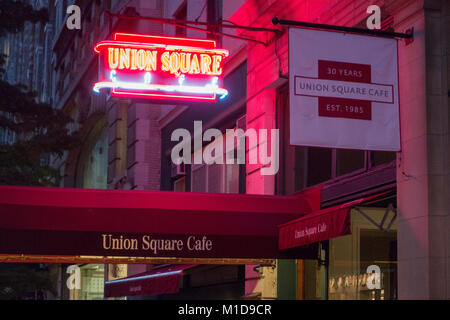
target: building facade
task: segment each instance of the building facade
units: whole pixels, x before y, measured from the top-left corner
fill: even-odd
[[[449,101],[450,3],[445,0],[267,0],[203,0],[138,0],[82,1],[55,0],[38,4],[49,8],[50,22],[44,26],[28,26],[24,34],[12,37],[1,45],[15,62],[8,61],[7,76],[10,81],[24,83],[40,93],[39,98],[70,114],[75,121],[71,130],[80,130],[84,144],[52,162],[65,175],[61,187],[79,188],[288,195],[313,187],[321,186],[321,209],[366,197],[373,197],[351,211],[351,234],[320,242],[316,259],[277,260],[273,266],[245,265],[197,265],[184,269],[179,292],[167,294],[162,291],[127,297],[131,299],[218,298],[255,299],[450,299],[450,292],[449,143]],[[272,18],[354,27],[366,28],[367,7],[374,4],[381,8],[382,29],[401,32],[414,28],[414,41],[398,40],[398,65],[400,106],[401,152],[389,152],[320,148],[290,145],[289,99],[288,27],[272,25]],[[223,85],[231,92],[227,100],[210,106],[177,103],[172,105],[156,103],[148,100],[114,99],[93,93],[92,88],[97,79],[99,66],[93,48],[96,42],[111,38],[113,33],[120,32],[195,38],[212,38],[231,54],[224,63]],[[194,121],[202,121],[203,129],[216,128],[224,133],[228,129],[279,129],[279,171],[274,175],[261,175],[264,165],[208,164],[175,166],[171,160],[172,132],[180,127],[193,133]],[[64,287],[67,264],[59,270],[62,298],[83,299],[103,299],[105,286],[120,280],[146,276],[161,270],[170,270],[170,266],[136,264],[82,265],[82,287],[68,292]],[[209,22],[209,26],[196,26],[208,32],[140,19],[121,19],[110,16],[108,12],[131,17],[147,17]],[[81,8],[81,29],[71,29],[66,27],[67,7],[75,4]],[[212,27],[219,24],[259,27],[279,30],[275,32]],[[368,283],[373,265],[380,269],[380,286],[373,288]],[[218,32],[249,38],[260,42],[223,36]],[[259,143],[245,147],[247,154]],[[203,144],[202,149],[212,145],[215,141]],[[26,58],[22,52],[34,53]],[[122,298],[111,294],[108,298]]]
[[[293,166],[300,176],[298,180],[286,179],[290,190],[310,184],[323,183],[322,203],[324,207],[332,203],[341,203],[365,192],[374,193],[383,190],[396,190],[391,204],[397,208],[396,235],[382,241],[393,248],[383,255],[397,258],[388,259],[387,269],[397,268],[391,276],[396,287],[390,289],[389,297],[401,299],[448,299],[449,289],[449,233],[448,170],[449,166],[448,149],[448,47],[449,43],[448,30],[449,3],[445,1],[269,1],[263,3],[247,0],[231,18],[234,23],[256,26],[270,26],[271,21],[267,17],[275,16],[285,19],[348,26],[359,26],[367,17],[366,8],[374,3],[381,7],[384,17],[391,17],[392,28],[399,32],[414,27],[415,37],[412,43],[398,42],[401,137],[402,150],[395,155],[389,154],[343,150],[301,149],[294,152],[302,159]],[[278,94],[288,70],[287,47],[287,34],[273,39],[267,47],[249,44],[247,59],[248,72],[247,81],[247,125],[256,117],[260,127],[269,128],[277,126]],[[337,298],[341,297],[360,298],[355,291],[349,296],[341,293],[354,285],[354,273],[340,274],[338,263],[333,267],[333,259],[345,256],[364,267],[362,254],[339,252],[339,241],[351,241],[358,244],[353,235],[351,240],[333,239],[328,243],[328,284],[323,292],[328,295],[316,293],[316,297]],[[265,177],[263,184],[259,175],[247,175],[247,192],[270,193],[276,192],[278,184],[276,177]],[[367,236],[372,245],[378,244],[377,235]],[[344,282],[344,286],[331,286],[336,277]],[[306,294],[309,278],[304,278],[303,294]],[[361,234],[359,241],[361,247],[365,237]],[[289,146],[284,154],[287,160],[289,154]],[[368,227],[353,226],[362,230]],[[306,164],[306,174],[301,173]]]

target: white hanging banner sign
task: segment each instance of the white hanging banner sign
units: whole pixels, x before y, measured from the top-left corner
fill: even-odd
[[[290,94],[290,143],[294,145],[367,150],[400,151],[397,44],[395,39],[309,29],[289,28],[289,72]]]

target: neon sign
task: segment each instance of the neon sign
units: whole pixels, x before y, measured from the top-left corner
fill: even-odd
[[[223,99],[228,95],[228,91],[220,86],[220,77],[223,73],[223,61],[229,54],[227,50],[216,48],[216,42],[212,40],[194,39],[119,33],[114,33],[114,40],[101,41],[95,45],[94,51],[100,55],[99,63],[100,67],[99,79],[92,90],[97,93],[108,91],[111,96],[122,97],[173,100],[189,100],[214,101],[218,98]]]

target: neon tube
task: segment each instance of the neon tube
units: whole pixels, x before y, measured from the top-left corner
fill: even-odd
[[[172,271],[161,273],[154,274],[142,276],[140,276],[132,278],[127,278],[114,280],[106,281],[105,284],[116,283],[126,282],[140,280],[158,277],[162,277],[170,275],[180,274],[183,272],[180,270],[176,271]]]
[[[108,88],[113,89],[125,89],[129,90],[152,91],[177,92],[184,93],[209,94],[216,94],[220,96],[219,98],[222,100],[228,95],[228,91],[223,88],[213,87],[212,85],[200,86],[192,86],[170,85],[163,85],[151,84],[132,82],[122,82],[118,81],[114,82],[104,81],[104,82],[96,82],[93,89],[95,93],[100,93],[100,90]]]
[[[185,79],[185,75],[181,75],[178,80],[179,84],[177,85],[172,85],[150,84],[151,74],[147,72],[144,77],[144,83],[138,82],[125,82],[117,80],[115,70],[112,70],[110,77],[111,81],[103,81],[95,83],[93,90],[98,93],[103,89],[125,89],[129,90],[152,91],[174,92],[187,93],[219,95],[222,101],[229,93],[226,89],[218,87],[218,78],[213,76],[211,83],[207,84],[204,86],[190,86],[182,85]]]

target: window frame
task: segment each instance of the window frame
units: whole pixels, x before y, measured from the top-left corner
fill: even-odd
[[[282,194],[286,187],[286,179],[290,179],[285,175],[289,168],[283,168],[286,163],[286,151],[289,147],[293,147],[294,157],[294,163],[295,181],[298,176],[295,169],[296,157],[296,151],[298,147],[303,149],[304,164],[303,179],[300,190],[296,188],[296,182],[294,182],[294,190],[299,191],[308,188],[329,184],[363,174],[376,167],[384,166],[395,161],[388,162],[374,165],[374,153],[378,151],[368,150],[360,150],[364,152],[364,162],[363,167],[341,175],[337,175],[337,150],[357,150],[354,149],[325,148],[331,151],[331,168],[330,179],[324,181],[316,184],[308,185],[308,177],[310,173],[308,165],[308,154],[310,149],[316,147],[301,146],[291,145],[289,139],[290,132],[289,103],[289,88],[287,83],[277,88],[276,115],[276,121],[278,129],[280,129],[280,169],[276,176],[277,181],[276,186]]]

